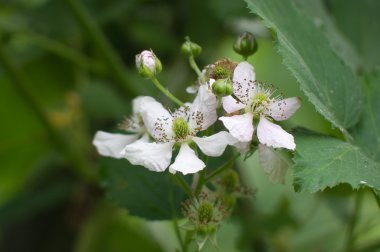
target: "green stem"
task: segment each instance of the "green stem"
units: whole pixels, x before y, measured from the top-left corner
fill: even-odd
[[[198,197],[202,190],[204,183],[205,185],[206,179],[206,169],[204,169],[199,172],[199,176],[196,187],[194,193],[195,197]]]
[[[191,189],[187,183],[179,173],[177,173],[173,175],[172,176],[177,183],[186,194],[191,198],[195,197],[194,196],[193,193]]]
[[[26,32],[24,33],[20,33],[21,36],[24,36],[40,47],[53,53],[67,60],[72,62],[81,67],[97,73],[104,73],[105,69],[105,66],[99,62],[93,61],[92,59],[69,47],[64,44],[54,40],[42,35],[31,32]]]
[[[187,250],[181,234],[180,231],[177,218],[174,218],[173,221],[174,228],[176,235],[181,247],[182,251],[185,252]]]
[[[374,197],[378,207],[380,210],[380,196],[376,194],[374,190],[371,190],[372,193]]]
[[[232,166],[237,158],[241,155],[240,154],[236,154],[236,155],[232,157],[229,161],[215,170],[210,175],[206,177],[205,181],[206,183],[210,181],[224,171]]]
[[[93,181],[97,179],[95,173],[90,170],[86,160],[78,153],[74,153],[63,138],[60,133],[51,123],[48,116],[42,108],[38,101],[34,98],[28,90],[26,82],[21,73],[19,73],[17,68],[12,61],[7,55],[4,50],[2,45],[0,42],[0,62],[11,79],[14,85],[13,85],[20,97],[27,103],[29,108],[33,111],[34,114],[42,124],[46,131],[49,136],[49,138],[66,156],[71,162],[73,166],[74,171],[89,181]]]
[[[178,99],[172,94],[171,94],[169,90],[163,87],[156,77],[153,77],[151,80],[160,91],[171,100],[175,103],[180,106],[183,106],[184,104],[183,102]]]
[[[203,187],[206,183],[206,168],[204,168],[203,170],[199,172],[199,175],[196,182],[196,186],[194,192],[195,192],[195,196],[198,197],[201,192]],[[205,136],[210,136],[213,132],[214,128],[215,127],[211,126],[205,131]],[[208,156],[204,154],[202,154],[202,160],[206,165],[207,168],[208,162]]]
[[[202,74],[198,66],[195,61],[194,56],[189,56],[189,63],[191,67],[196,73],[199,76],[197,77],[202,77]]]
[[[99,27],[89,14],[83,5],[77,0],[65,0],[67,4],[70,8],[79,23],[85,31],[93,44],[101,55],[105,61],[111,72],[117,81],[116,83],[118,84],[120,89],[129,97],[134,97],[138,93],[134,90],[132,90],[133,86],[130,82],[126,74],[126,70],[123,63],[119,57],[115,52],[110,44],[104,35]]]
[[[346,251],[353,251],[353,246],[356,239],[354,234],[356,223],[357,223],[360,210],[360,208],[362,200],[362,194],[360,191],[356,193],[354,209],[354,211],[351,217],[350,221],[348,225],[348,232],[346,244]]]
[[[354,251],[357,252],[368,252],[379,251],[380,247],[380,238],[377,239],[377,240],[365,245],[361,246],[360,247],[355,249]]]
[[[185,244],[185,248],[184,252],[186,252],[187,251],[190,244],[193,239],[194,231],[187,231],[186,234],[184,244]]]

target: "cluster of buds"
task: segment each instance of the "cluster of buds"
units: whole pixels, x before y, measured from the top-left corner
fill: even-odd
[[[237,172],[231,169],[229,169],[216,178],[213,184],[220,199],[227,208],[233,209],[235,205],[238,198],[251,197],[255,192],[249,187],[241,185],[240,178]]]
[[[187,218],[188,222],[184,227],[186,229],[190,231],[194,231],[196,234],[195,240],[197,241],[199,249],[203,247],[207,240],[211,240],[215,244],[214,236],[216,231],[224,218],[230,215],[232,209],[222,203],[224,202],[218,198],[217,194],[210,192],[205,192],[205,191],[200,194],[198,198],[189,199],[182,203],[182,209],[183,215]]]

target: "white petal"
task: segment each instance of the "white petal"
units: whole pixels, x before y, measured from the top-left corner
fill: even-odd
[[[292,150],[294,150],[296,146],[294,140],[293,136],[282,129],[280,126],[273,123],[267,120],[265,117],[261,116],[260,119],[257,130],[257,135],[260,142],[261,143],[271,147],[278,148],[284,148]]]
[[[238,148],[241,154],[245,154],[249,151],[250,147],[250,145],[251,141],[247,142],[238,142],[233,145],[237,148]]]
[[[278,152],[273,149],[262,144],[259,144],[259,149],[258,147],[259,154],[259,158],[260,164],[264,171],[269,177],[270,182],[275,184],[280,183],[284,183],[285,179],[286,173],[289,167],[289,163]]]
[[[141,141],[136,142],[126,146],[124,150],[124,157],[129,160],[131,164],[136,165],[141,165],[147,168],[152,171],[161,172],[165,170],[170,164],[172,155],[172,148],[174,143],[170,142],[166,143],[149,143]]]
[[[235,96],[240,99],[240,101],[246,104],[247,104],[250,98],[253,94],[255,92],[256,86],[255,80],[256,80],[255,72],[253,66],[247,62],[242,62],[237,65],[237,66],[234,71],[233,78],[233,87]]]
[[[176,118],[181,117],[185,119],[187,122],[189,115],[189,109],[191,105],[191,103],[185,103],[184,106],[180,107],[173,112],[171,113],[173,118]]]
[[[241,115],[236,115],[229,117],[220,117],[219,120],[221,120],[226,128],[228,129],[232,136],[236,138],[238,141],[243,142],[248,142],[252,140],[252,136],[254,131],[253,122],[253,115],[250,113],[246,113]]]
[[[146,132],[143,136],[134,142],[132,143],[147,143],[152,141],[149,141],[149,136]],[[126,147],[129,145],[126,145],[122,150],[120,153],[120,156],[121,154],[124,159],[126,152]]]
[[[213,93],[208,90],[206,85],[201,85],[199,88],[198,93],[194,101],[190,107],[189,128],[192,130],[199,128],[201,130],[205,130],[217,120],[217,115],[216,111],[217,105],[217,101],[216,97]]]
[[[131,135],[119,134],[113,134],[101,131],[98,131],[95,135],[94,137],[93,144],[97,149],[100,155],[107,156],[115,158],[123,158],[123,157],[120,153],[124,148],[127,145],[137,140],[139,135],[135,134]]]
[[[192,140],[198,145],[202,152],[208,156],[216,157],[222,155],[227,145],[232,145],[236,143],[237,143],[237,139],[235,139],[232,135],[225,131],[222,131],[207,137],[193,137]]]
[[[179,152],[176,158],[174,164],[170,165],[169,169],[173,174],[175,170],[176,171],[183,173],[185,175],[191,173],[195,173],[201,170],[205,167],[205,165],[202,160],[199,159],[193,150],[189,147],[187,143],[183,143],[180,148]]]
[[[144,107],[144,105],[148,104],[150,102],[155,102],[155,99],[151,97],[147,96],[141,96],[134,98],[132,102],[133,114],[136,115],[140,113],[140,112]]]
[[[222,98],[222,102],[224,110],[228,113],[232,113],[237,111],[246,107],[246,105],[233,98],[232,96],[226,96]]]
[[[141,109],[140,113],[144,122],[145,126],[150,134],[156,141],[160,142],[164,142],[172,139],[174,135],[172,128],[172,123],[173,119],[171,115],[162,105],[162,104],[154,100],[153,101],[149,101],[144,104]]]
[[[297,97],[292,97],[290,98],[284,99],[279,101],[273,102],[270,103],[266,112],[266,114],[270,116],[275,120],[279,121],[286,120],[292,116],[300,107],[301,106],[301,102],[299,98]]]
[[[194,94],[197,93],[198,89],[198,86],[189,86],[186,88],[186,92],[190,94]]]

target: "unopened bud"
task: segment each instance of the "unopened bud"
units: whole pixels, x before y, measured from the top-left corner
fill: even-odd
[[[199,45],[191,41],[190,41],[189,37],[185,37],[186,41],[182,44],[181,48],[181,52],[186,56],[192,56],[196,57],[197,56],[201,53],[202,49]]]
[[[251,55],[252,55],[257,51],[258,47],[256,40],[252,33],[248,32],[245,32],[239,36],[236,40],[233,46],[234,51],[239,54],[246,58]]]
[[[228,78],[224,79],[219,79],[212,83],[212,92],[218,96],[227,96],[232,94],[233,90],[233,86],[231,80]]]
[[[152,51],[144,50],[144,51],[137,55],[136,56],[136,66],[138,70],[139,74],[145,78],[152,78],[162,70],[162,66],[160,61]]]
[[[224,187],[227,193],[231,193],[234,192],[239,185],[240,183],[238,174],[234,171],[232,170],[230,170],[224,174],[221,178],[221,183]]]

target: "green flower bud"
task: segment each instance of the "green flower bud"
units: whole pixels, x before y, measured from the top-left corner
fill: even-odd
[[[160,73],[162,69],[162,65],[160,61],[152,51],[144,50],[144,51],[137,55],[136,56],[136,66],[138,70],[139,74],[145,78],[153,78],[156,74]]]
[[[230,193],[234,192],[239,185],[240,184],[240,180],[238,175],[235,171],[231,170],[230,170],[224,174],[221,178],[221,183],[224,187],[226,191],[226,192]]]
[[[196,57],[197,56],[201,53],[202,49],[199,45],[191,41],[190,41],[189,37],[185,37],[186,41],[182,44],[181,48],[181,52],[186,56],[192,56]]]
[[[231,81],[230,78],[225,78],[227,79],[219,79],[212,83],[212,92],[218,96],[227,96],[232,94],[233,90],[233,86]]]
[[[252,55],[257,51],[258,47],[256,40],[252,33],[246,32],[245,32],[239,36],[236,40],[233,46],[234,51],[239,54],[246,58],[251,55]]]

